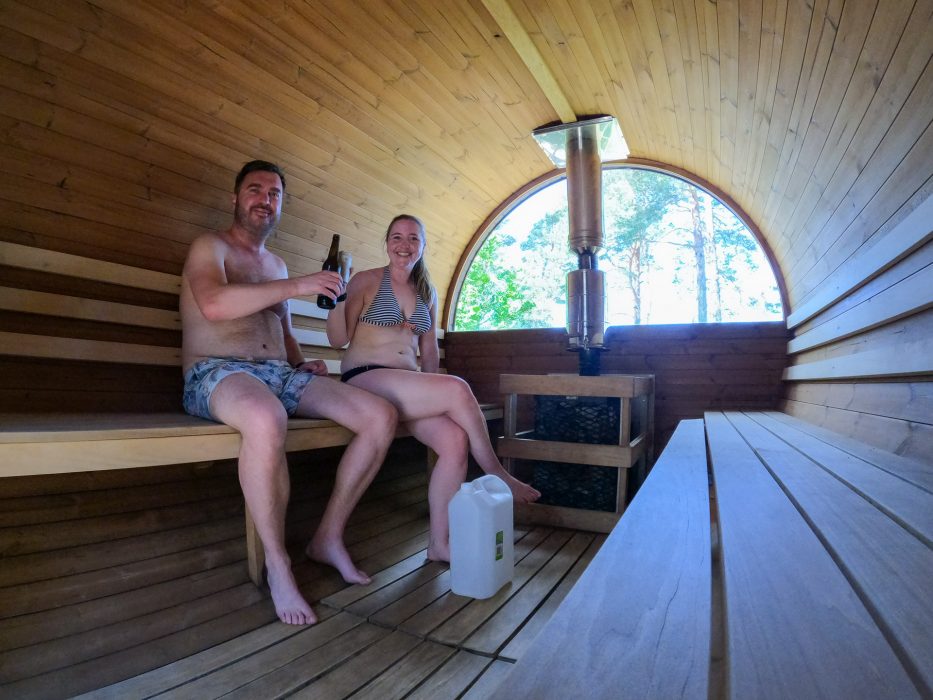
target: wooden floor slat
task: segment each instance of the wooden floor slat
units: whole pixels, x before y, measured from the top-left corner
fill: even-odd
[[[420,684],[433,673],[456,652],[454,648],[428,641],[423,641],[404,657],[394,664],[354,695],[355,700],[394,700],[406,697],[411,690]]]
[[[322,619],[316,624],[263,649],[259,649],[244,657],[213,672],[207,673],[158,697],[165,700],[180,700],[184,698],[215,698],[234,691],[239,691],[249,685],[265,685],[273,673],[292,664],[298,665],[300,660],[306,661],[313,653],[319,653],[333,642],[360,626],[362,621],[349,615],[328,611],[321,614]],[[374,635],[364,635],[363,639],[373,640]]]
[[[398,612],[393,609],[393,615],[387,619],[378,614],[374,619],[385,624],[395,624],[401,629],[418,636],[425,637],[471,602],[471,599],[456,595],[450,592],[449,569],[436,579],[431,586],[423,587],[407,598],[403,600],[410,606],[413,600],[424,605],[417,613],[406,619],[395,621],[394,615]],[[550,529],[536,529],[517,542],[514,549],[517,563],[550,534]],[[436,596],[429,600],[429,596]]]
[[[565,545],[515,594],[462,643],[462,647],[469,650],[492,655],[497,653],[553,591],[593,540],[592,534],[578,533],[567,541]]]
[[[507,660],[514,661],[521,657],[522,655],[547,622],[596,554],[607,536],[603,534],[596,534],[588,547],[569,572],[538,609],[533,612],[517,633],[499,653],[499,657]]]
[[[571,531],[559,530],[551,533],[548,538],[526,556],[516,563],[512,581],[490,598],[481,600],[468,600],[467,604],[428,635],[430,639],[453,645],[462,645],[467,638],[497,612],[504,604],[521,590],[525,585],[566,543],[572,535]]]
[[[420,589],[426,585],[433,587],[440,593],[447,590],[447,580],[438,580],[441,575],[449,569],[445,564],[438,562],[425,562],[426,549],[422,559],[421,566],[407,575],[347,607],[348,611],[366,618],[376,618],[376,614],[384,608],[392,604],[400,598]],[[430,597],[430,593],[422,592],[425,597]]]
[[[486,700],[492,693],[495,688],[499,686],[514,664],[508,662],[496,659],[485,669],[481,675],[462,697],[462,700]],[[580,694],[585,696],[585,688]]]
[[[413,692],[408,695],[408,700],[453,700],[457,698],[481,676],[493,660],[487,657],[460,650],[447,659],[445,663],[423,681]]]
[[[99,690],[82,695],[82,700],[101,700],[105,698],[120,698],[124,700],[142,700],[183,685],[204,675],[207,669],[221,669],[227,666],[302,632],[302,628],[270,623],[256,629],[181,660]],[[326,609],[317,613],[322,627],[328,618],[336,614],[335,610]]]
[[[280,667],[262,676],[224,696],[229,700],[254,700],[258,698],[290,696],[297,691],[310,687],[315,687],[329,679],[333,680],[332,675],[346,668],[346,664],[356,658],[361,649],[367,649],[382,642],[392,633],[388,630],[362,622],[346,633],[286,665]],[[216,697],[216,696],[194,696],[189,697]]]
[[[406,656],[423,641],[400,630],[388,633],[381,639],[310,685],[291,696],[297,700],[330,700],[347,697],[365,686]],[[265,697],[264,693],[252,697]],[[368,624],[367,627],[376,627]]]

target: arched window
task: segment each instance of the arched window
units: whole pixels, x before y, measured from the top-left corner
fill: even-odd
[[[683,178],[659,170],[628,165],[604,166],[603,177],[603,247],[599,254],[599,268],[606,272],[607,324],[614,325],[783,320],[781,297],[772,266],[755,236],[734,212],[709,192]],[[454,314],[453,330],[489,330],[564,326],[566,321],[566,274],[578,264],[568,245],[566,178],[558,176],[524,195],[499,219],[480,246],[462,278]]]

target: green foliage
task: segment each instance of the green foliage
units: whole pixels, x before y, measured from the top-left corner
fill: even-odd
[[[599,264],[606,273],[608,306],[606,319],[611,323],[677,323],[713,320],[750,320],[781,319],[781,307],[776,285],[757,274],[768,265],[758,244],[740,220],[727,207],[689,183],[664,173],[629,167],[603,170],[603,203],[604,241]],[[577,258],[568,246],[568,215],[564,182],[559,181],[523,201],[496,227],[478,253],[464,281],[455,314],[456,330],[480,330],[564,326],[567,272],[577,267]]]
[[[530,297],[530,288],[521,282],[516,271],[502,267],[497,260],[497,253],[502,246],[513,243],[514,239],[491,236],[481,248],[474,260],[464,281],[455,314],[455,330],[481,330],[528,327],[523,321],[533,310],[534,304]]]

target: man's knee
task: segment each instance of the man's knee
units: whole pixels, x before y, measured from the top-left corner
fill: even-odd
[[[387,401],[381,398],[373,396],[368,405],[366,411],[366,425],[377,434],[386,436],[389,441],[393,438],[398,421],[398,412],[394,405]]]
[[[284,445],[287,429],[287,422],[288,418],[286,410],[280,403],[272,401],[250,401],[249,405],[243,406],[248,417],[238,428],[244,438],[263,442],[271,446]]]
[[[375,410],[374,419],[382,432],[386,433],[390,439],[395,436],[395,429],[398,424],[398,410],[390,403],[384,399],[379,399],[378,406]]]

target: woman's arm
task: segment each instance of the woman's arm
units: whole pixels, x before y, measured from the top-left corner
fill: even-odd
[[[326,323],[326,331],[328,340],[332,347],[337,349],[342,348],[351,342],[367,295],[367,282],[371,271],[368,270],[355,275],[349,281],[346,288],[347,299],[337,304],[336,308],[329,312]]]
[[[418,339],[421,362],[421,372],[434,373],[439,372],[439,353],[436,329],[436,300],[430,307],[431,321],[431,329],[427,332],[421,335]]]

